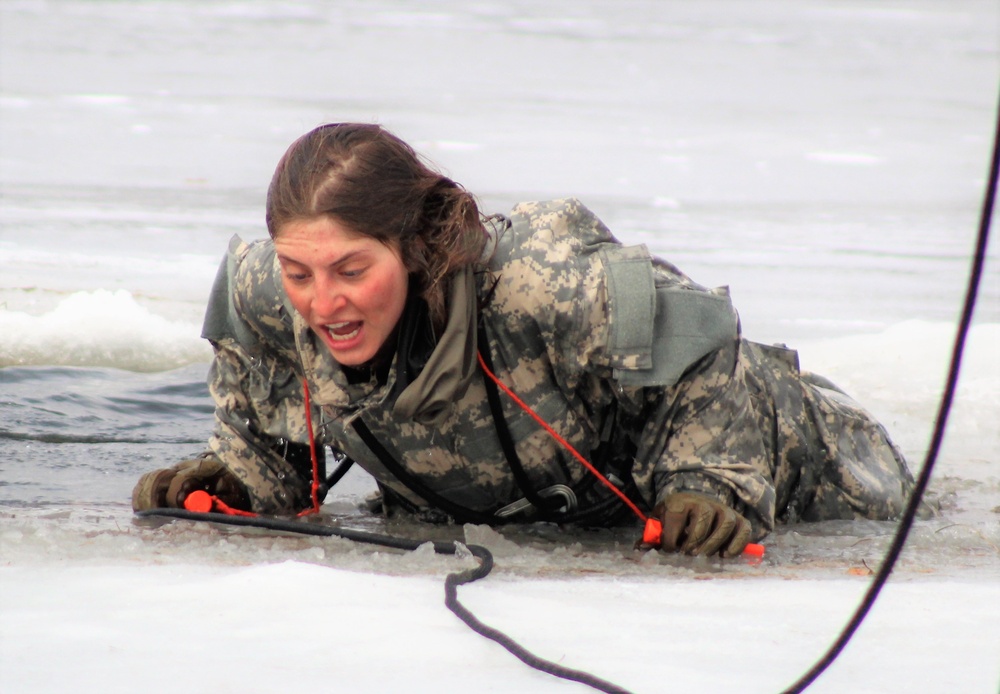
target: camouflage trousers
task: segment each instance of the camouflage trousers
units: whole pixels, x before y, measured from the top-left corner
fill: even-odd
[[[797,353],[788,349],[745,342],[744,357],[747,361],[746,376],[772,466],[776,498],[776,520],[784,522],[863,518],[881,520],[899,517],[905,506],[914,481],[902,454],[882,425],[856,402],[826,379],[799,371]]]

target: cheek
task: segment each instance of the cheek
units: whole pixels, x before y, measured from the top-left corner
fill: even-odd
[[[405,305],[408,277],[398,271],[385,273],[372,283],[368,296],[370,309],[379,313],[384,320],[394,326],[400,316]]]

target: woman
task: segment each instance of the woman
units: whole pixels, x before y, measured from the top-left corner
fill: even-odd
[[[631,513],[607,482],[662,524],[663,550],[732,556],[773,529],[775,522],[862,517],[885,520],[900,513],[913,480],[902,457],[879,424],[829,383],[799,372],[795,352],[745,341],[725,289],[707,290],[641,247],[625,247],[576,199],[521,204],[507,216],[481,217],[474,198],[460,186],[426,166],[408,145],[375,124],[335,124],[319,127],[293,143],[278,165],[266,197],[269,240],[248,245],[234,238],[210,297],[203,334],[216,348],[208,383],[217,405],[215,431],[202,457],[144,475],[132,495],[135,509],[182,505],[188,492],[204,488],[232,507],[266,513],[294,512],[309,506],[311,490],[310,436],[354,459],[378,481],[387,507],[402,507],[428,518],[494,523],[540,520],[598,525],[627,522]],[[578,462],[570,446],[593,462],[604,482]]]

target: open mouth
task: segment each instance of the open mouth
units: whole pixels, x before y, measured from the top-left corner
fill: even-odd
[[[357,336],[362,328],[362,321],[346,321],[330,324],[324,326],[332,340],[337,341],[344,341],[349,340]]]

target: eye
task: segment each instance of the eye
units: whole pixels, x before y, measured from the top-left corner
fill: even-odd
[[[300,283],[306,281],[308,278],[308,274],[303,272],[298,272],[286,271],[284,274],[285,278],[294,283]]]

